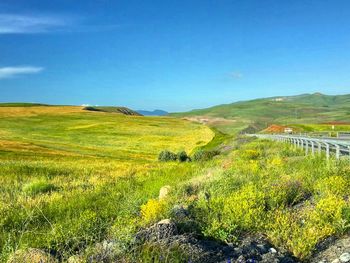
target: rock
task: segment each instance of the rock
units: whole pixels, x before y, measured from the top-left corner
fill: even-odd
[[[277,253],[277,250],[275,248],[271,247],[269,250],[269,252],[273,253],[273,254]]]
[[[121,251],[120,244],[118,240],[108,239],[96,244],[92,249],[89,258],[88,262],[114,262],[116,257]],[[77,263],[82,263],[87,261],[77,261]]]
[[[188,209],[183,206],[184,205],[175,205],[172,210],[172,214],[176,219],[180,220],[184,219],[189,216],[189,214]]]
[[[171,220],[169,219],[164,219],[160,221],[156,224],[158,225],[165,224],[172,224]]]
[[[343,253],[339,258],[340,262],[345,263],[350,262],[350,253]]]
[[[237,243],[228,245],[229,244],[206,239],[193,233],[182,233],[178,232],[175,224],[170,219],[165,219],[150,227],[139,232],[136,237],[134,245],[139,246],[147,242],[166,250],[173,248],[179,249],[180,247],[184,255],[190,255],[189,262],[196,263],[209,263],[218,262],[226,263],[228,262],[235,263],[239,262],[244,263],[293,263],[300,262],[288,253],[281,250],[278,253],[271,245],[263,235],[248,235],[237,241]]]
[[[257,244],[257,247],[260,253],[265,254],[269,252],[269,248],[264,244]]]
[[[245,257],[242,255],[240,255],[237,259],[237,261],[235,262],[240,263],[245,263],[246,261]]]
[[[169,185],[168,185],[161,187],[161,188],[159,192],[159,200],[163,200],[164,199],[169,195],[171,188]]]
[[[84,263],[84,260],[80,257],[76,255],[69,257],[67,261],[67,263]]]
[[[348,262],[350,263],[350,260],[346,262],[347,258],[349,257],[350,247],[350,237],[349,235],[345,235],[342,237],[332,236],[328,238],[327,238],[318,244],[315,250],[316,252],[312,257],[310,260],[310,263],[317,263],[324,259],[328,262],[341,263]],[[342,261],[340,257],[343,257],[341,258],[345,261]]]
[[[29,249],[21,250],[23,249],[18,250],[13,254],[8,259],[7,263],[31,263],[35,262],[46,263],[56,263],[57,261],[53,256],[48,253],[44,252],[43,250],[32,248],[27,248]]]
[[[157,223],[152,226],[137,233],[135,239],[136,243],[142,243],[146,241],[151,241],[153,242],[158,241],[162,239],[166,239],[178,234],[177,229],[177,228],[175,224],[169,219],[163,219]]]

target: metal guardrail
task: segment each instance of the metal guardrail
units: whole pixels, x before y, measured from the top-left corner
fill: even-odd
[[[331,153],[335,154],[336,159],[340,159],[341,156],[348,156],[350,159],[350,140],[346,140],[325,138],[317,138],[309,137],[294,135],[280,135],[274,134],[276,135],[266,134],[250,134],[250,136],[255,136],[259,138],[275,140],[276,141],[286,142],[305,149],[306,154],[311,153],[313,156],[316,152],[320,154],[320,153],[325,150],[327,159],[331,158],[330,157]]]

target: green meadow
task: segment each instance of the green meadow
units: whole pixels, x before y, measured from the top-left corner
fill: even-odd
[[[0,227],[0,244],[1,258],[4,262],[11,253],[19,249],[40,248],[53,252],[57,258],[64,259],[96,242],[105,239],[115,231],[122,231],[131,227],[138,216],[140,206],[148,199],[157,195],[160,187],[166,184],[173,185],[191,176],[194,171],[191,164],[164,163],[160,164],[157,160],[158,153],[165,148],[174,151],[186,150],[188,153],[212,140],[214,134],[208,127],[173,118],[149,118],[110,113],[86,112],[77,107],[41,107],[21,108],[1,107],[0,112]]]
[[[182,233],[190,233],[204,240],[213,240],[221,244],[237,244],[244,235],[264,235],[276,248],[288,251],[299,260],[308,261],[317,250],[317,245],[329,237],[341,237],[350,231],[350,163],[348,159],[326,161],[324,155],[306,156],[303,151],[286,144],[227,134],[198,123],[169,117],[153,117],[131,116],[116,113],[83,111],[80,107],[33,106],[29,107],[0,107],[0,246],[2,262],[50,262],[187,262],[196,258],[183,248],[159,243],[145,243],[135,246],[134,239],[137,232],[167,218],[174,222]],[[158,154],[165,149],[174,152],[186,151],[192,158],[192,162],[158,161]],[[184,218],[173,213],[176,206],[184,207],[188,213]],[[159,191],[163,186],[169,186],[169,193],[163,199],[158,199]],[[113,248],[105,255],[106,248],[100,244],[113,239]],[[205,153],[203,160],[194,158],[197,152]]]

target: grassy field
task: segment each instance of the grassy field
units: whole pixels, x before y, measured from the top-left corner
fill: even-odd
[[[278,249],[285,249],[301,260],[307,260],[313,255],[318,244],[330,236],[338,237],[350,232],[350,166],[348,160],[325,160],[325,155],[304,157],[304,152],[285,144],[226,134],[216,128],[212,130],[201,124],[175,118],[128,116],[122,114],[84,111],[82,107],[35,106],[31,107],[0,107],[0,261],[12,263],[21,262],[24,256],[30,255],[31,262],[44,258],[48,262],[102,262],[97,259],[106,249],[103,242],[113,239],[113,246],[104,262],[187,262],[194,259],[183,248],[145,243],[133,248],[135,233],[167,217],[176,223],[180,231],[194,234],[202,239],[236,244],[242,236],[262,234]],[[221,149],[220,154],[208,161],[176,162],[159,162],[156,156],[165,148],[175,153],[184,150],[188,153]],[[168,184],[171,190],[164,199],[158,199],[159,189]],[[184,218],[172,213],[175,206],[185,207],[187,214]],[[215,123],[223,123],[218,118]]]
[[[161,163],[157,162],[157,154],[164,149],[175,151],[186,150],[189,154],[193,149],[208,143],[215,134],[205,126],[173,118],[149,118],[97,112],[82,111],[81,107],[36,107],[0,107],[0,248],[1,260],[5,261],[14,251],[27,248],[40,248],[53,253],[58,258],[66,259],[77,252],[116,233],[128,232],[138,215],[140,205],[150,198],[157,196],[159,190],[164,184],[173,185],[191,176],[198,170],[193,168],[193,164]]]

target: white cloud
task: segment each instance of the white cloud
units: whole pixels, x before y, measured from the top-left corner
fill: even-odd
[[[45,69],[41,67],[25,66],[22,66],[18,67],[4,67],[0,68],[0,79],[10,78],[14,77],[18,75],[27,74],[33,74],[41,72],[41,71]]]
[[[237,79],[241,79],[243,76],[243,74],[242,73],[237,71],[232,71],[234,72],[230,72],[229,75],[231,78]]]
[[[58,30],[61,28],[69,25],[71,21],[68,17],[51,16],[35,15],[29,15],[7,14],[0,14],[0,34],[13,34],[36,33],[42,33],[49,32],[53,30]]]
[[[83,17],[75,15],[76,16],[58,15],[34,15],[12,14],[0,14],[0,34],[36,34],[40,33],[61,32],[90,32],[111,31],[120,28],[120,25],[114,24],[99,24],[97,25],[88,23],[87,19]]]

